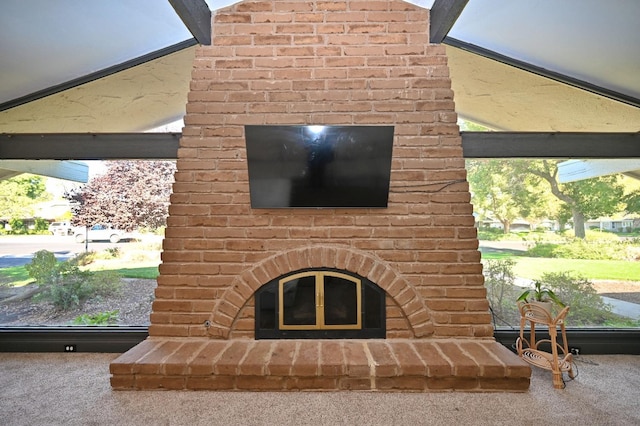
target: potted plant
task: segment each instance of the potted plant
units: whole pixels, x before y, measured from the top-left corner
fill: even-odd
[[[548,313],[552,319],[551,312],[552,304],[554,303],[562,308],[566,306],[560,299],[551,289],[542,287],[542,281],[534,281],[534,287],[526,290],[517,298],[517,302],[524,303],[534,304],[538,305]]]

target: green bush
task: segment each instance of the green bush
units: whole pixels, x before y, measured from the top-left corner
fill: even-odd
[[[557,251],[558,257],[565,258],[579,259],[596,260],[626,260],[626,245],[620,242],[594,241],[577,240],[569,244],[560,246]]]
[[[619,236],[617,233],[605,230],[596,229],[594,230],[586,230],[585,235],[585,239],[588,241],[619,241]]]
[[[111,258],[119,258],[121,254],[121,251],[119,247],[112,247],[106,249],[105,252]]]
[[[49,233],[48,229],[49,225],[49,222],[44,219],[40,218],[35,218],[34,231],[39,234],[47,234]]]
[[[69,259],[69,262],[79,266],[85,266],[91,264],[95,261],[98,256],[95,251],[87,251],[80,253],[76,254],[73,258]]]
[[[526,255],[530,257],[541,257],[548,258],[559,257],[555,255],[555,250],[560,244],[546,243],[536,242],[535,245],[527,250]]]
[[[607,322],[612,320],[617,317],[611,313],[611,306],[603,302],[602,298],[598,295],[591,281],[579,275],[572,272],[555,272],[551,273],[543,273],[539,281],[543,282],[545,286],[553,290],[556,295],[567,305],[571,307],[567,319],[567,323],[572,326],[584,326],[603,325]]]
[[[9,220],[9,224],[11,229],[9,233],[14,235],[25,234],[27,233],[27,229],[25,224],[24,223],[21,219],[13,218]]]
[[[53,254],[45,250],[37,252],[31,262],[25,266],[31,278],[35,279],[42,291],[42,297],[50,300],[57,309],[66,310],[79,306],[86,298],[105,296],[112,294],[120,290],[121,282],[119,275],[113,272],[94,273],[90,271],[82,271],[78,266],[78,259],[74,258],[63,262],[58,262]]]
[[[59,274],[57,266],[58,262],[53,253],[46,250],[37,251],[29,264],[25,265],[25,267],[30,277],[34,279],[39,285],[44,285],[51,282],[56,279]]]
[[[590,241],[619,241],[619,234],[604,230],[602,231],[599,229],[587,229],[585,232],[585,240]],[[561,235],[565,238],[569,240],[575,239],[575,231],[572,229],[562,231]]]
[[[59,270],[60,274],[58,279],[51,283],[45,286],[45,294],[47,298],[51,300],[55,307],[61,310],[68,310],[79,306],[90,294],[90,288],[85,284],[92,273],[88,271],[81,271],[78,267],[67,262],[61,262]]]
[[[77,317],[73,320],[73,324],[78,325],[101,326],[114,324],[118,321],[119,311],[117,310],[93,314],[84,314]]]
[[[627,260],[629,257],[629,252],[630,244],[618,241],[605,241],[601,240],[593,241],[587,241],[580,239],[575,240],[560,244],[536,242],[534,246],[527,250],[527,256],[534,257],[560,258],[573,259],[600,260]]]
[[[479,240],[491,241],[495,241],[500,240],[504,237],[504,232],[500,229],[484,227],[477,231]]]

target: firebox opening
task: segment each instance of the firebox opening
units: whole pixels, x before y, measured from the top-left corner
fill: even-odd
[[[332,269],[324,268],[293,272],[277,278],[262,286],[255,294],[255,339],[318,338],[386,338],[385,291],[367,279],[358,275]]]

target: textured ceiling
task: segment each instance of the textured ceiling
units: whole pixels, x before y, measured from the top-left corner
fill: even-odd
[[[195,52],[195,46],[120,72],[11,109],[0,112],[0,133],[115,132],[128,132],[143,131],[182,118],[184,114],[192,64]]]
[[[616,101],[489,59],[447,45],[447,52],[457,112],[461,117],[487,126],[497,130],[520,131],[633,132],[640,130],[640,108]]]
[[[469,0],[448,36],[541,68],[583,81],[596,86],[640,99],[640,32],[637,25],[640,20],[640,1],[628,0],[613,0],[609,1],[595,0]]]
[[[110,0],[106,1],[84,0],[1,0],[0,6],[0,104],[56,85],[61,84],[127,61],[191,38],[190,34],[167,0]]]

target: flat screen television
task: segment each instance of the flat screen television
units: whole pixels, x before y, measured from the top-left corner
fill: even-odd
[[[251,208],[387,208],[389,188],[394,130],[394,126],[246,125],[245,132],[249,177]]]

